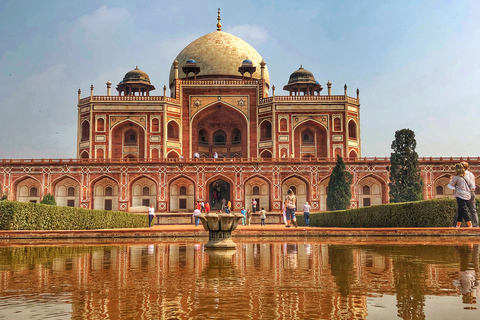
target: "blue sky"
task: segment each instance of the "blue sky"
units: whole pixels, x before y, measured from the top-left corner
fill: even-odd
[[[362,156],[389,156],[395,131],[404,128],[410,128],[416,132],[417,150],[420,156],[480,156],[480,89],[480,58],[480,2],[463,0],[447,1],[384,1],[212,1],[188,0],[180,1],[46,1],[0,0],[0,158],[70,158],[76,156],[77,106],[77,89],[81,88],[83,97],[88,96],[91,83],[95,86],[95,94],[105,95],[107,79],[117,84],[126,72],[137,66],[148,73],[158,95],[163,94],[162,87],[167,84],[170,67],[177,54],[193,40],[216,29],[217,7],[221,8],[223,30],[239,37],[251,44],[263,57],[269,69],[271,84],[277,86],[276,95],[288,94],[280,89],[288,82],[289,75],[301,65],[312,73],[323,86],[331,80],[333,94],[342,94],[346,82],[349,95],[354,96],[356,88],[360,88]]]

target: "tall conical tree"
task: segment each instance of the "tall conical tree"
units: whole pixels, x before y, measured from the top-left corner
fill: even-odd
[[[423,180],[421,179],[419,167],[418,156],[415,150],[416,146],[415,133],[409,129],[403,129],[395,132],[395,139],[392,143],[391,147],[393,151],[391,154],[390,160],[391,166],[386,168],[390,174],[390,181],[389,185],[390,189],[390,202],[394,203],[395,202],[418,201],[423,199]]]
[[[341,156],[337,155],[337,161],[336,165],[331,174],[328,186],[327,199],[327,207],[330,211],[347,209],[350,205],[351,193],[352,176],[346,169],[345,164]]]

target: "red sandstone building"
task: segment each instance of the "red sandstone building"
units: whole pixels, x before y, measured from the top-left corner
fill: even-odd
[[[314,210],[326,210],[326,190],[336,155],[343,156],[353,177],[351,208],[388,202],[388,159],[361,159],[359,90],[354,97],[348,96],[346,84],[343,95],[331,95],[331,82],[326,83],[326,93],[313,74],[302,67],[292,73],[283,89],[288,94],[280,95],[270,83],[267,65],[257,51],[243,40],[221,30],[220,18],[216,31],[200,37],[182,50],[173,62],[169,77],[169,96],[165,85],[159,95],[153,95],[156,89],[146,73],[136,68],[126,74],[116,87],[118,94],[112,95],[111,84],[108,80],[106,95],[95,95],[92,84],[89,96],[83,98],[78,90],[78,139],[76,160],[0,160],[0,193],[6,193],[10,200],[39,202],[46,193],[53,193],[59,205],[98,209],[129,211],[143,211],[152,203],[162,212],[192,211],[197,201],[211,202],[217,209],[222,199],[232,202],[234,210],[250,207],[253,199],[268,211],[279,210],[287,189],[292,188],[297,195],[299,211],[307,200]],[[425,181],[424,195],[426,199],[453,195],[445,187],[456,159],[431,159],[421,159],[422,176]],[[473,174],[479,175],[479,159],[470,161]]]

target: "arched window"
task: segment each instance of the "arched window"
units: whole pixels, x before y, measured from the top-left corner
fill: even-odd
[[[124,137],[125,145],[132,146],[136,146],[138,142],[137,137],[137,133],[133,130],[128,130],[127,132],[126,130]]]
[[[260,126],[260,139],[263,140],[271,140],[272,136],[272,127],[270,122],[268,121],[263,121]]]
[[[283,118],[284,119],[280,119],[280,131],[285,131],[289,130],[287,128],[287,119]]]
[[[289,190],[290,188],[296,196],[297,193],[296,188],[295,186],[290,186]]]
[[[36,187],[32,187],[31,189],[30,187],[29,196],[32,197],[37,197],[38,191]]]
[[[349,159],[351,160],[355,160],[357,158],[357,154],[353,149],[349,154]]]
[[[338,148],[336,148],[335,151],[335,156],[338,156],[336,155],[341,156],[342,156],[342,149]]]
[[[159,132],[159,120],[160,119],[156,118],[152,120],[152,132]]]
[[[254,186],[252,190],[253,195],[259,195],[260,193],[260,188],[258,186]]]
[[[67,191],[67,195],[70,196],[75,196],[75,188],[73,187],[69,187]]]
[[[152,152],[152,158],[155,159],[159,159],[159,150],[157,149],[153,149]]]
[[[180,187],[179,192],[180,195],[186,195],[187,193],[187,188],[185,186],[181,186],[183,187]]]
[[[104,122],[105,122],[103,118],[99,118],[98,120],[97,118],[97,131],[102,132],[104,131]]]
[[[84,121],[82,124],[81,137],[82,137],[81,139],[82,141],[89,140],[90,130],[89,122],[88,121]]]
[[[89,156],[88,152],[84,151],[85,152],[82,152],[80,157],[82,158],[80,159],[88,159],[89,157]]]
[[[167,137],[168,139],[177,140],[179,139],[179,127],[178,123],[174,121],[170,121],[167,126]]]
[[[221,130],[217,130],[213,135],[213,143],[216,145],[225,145],[227,140],[227,137],[225,132]]]
[[[150,194],[150,188],[146,186],[144,188],[143,186],[142,192],[143,196],[149,196]]]
[[[241,133],[239,129],[236,128],[232,131],[231,136],[231,143],[233,144],[237,144],[241,143]]]
[[[339,118],[335,118],[334,121],[334,131],[341,131],[341,119]]]
[[[97,149],[97,158],[101,159],[104,158],[104,150],[102,149]]]
[[[105,190],[105,196],[113,196],[113,191],[112,187],[106,187]]]
[[[357,126],[355,122],[356,121],[350,120],[348,124],[348,133],[349,139],[357,139]]]
[[[308,129],[304,131],[303,130],[301,137],[302,135],[302,145],[313,145],[314,143],[314,135],[312,131]]]
[[[440,186],[440,185],[436,187],[436,194],[438,195],[442,195],[444,194],[444,190],[443,186]]]
[[[202,144],[208,144],[209,139],[208,138],[208,133],[205,129],[201,129],[199,132],[199,143]]]
[[[363,195],[370,195],[370,187],[368,185],[364,185],[366,186],[363,186],[362,191]]]

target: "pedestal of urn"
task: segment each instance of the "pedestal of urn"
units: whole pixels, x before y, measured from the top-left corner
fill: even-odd
[[[205,244],[205,248],[218,249],[235,249],[236,245],[231,238],[231,232],[237,228],[239,220],[243,218],[243,215],[236,213],[232,214],[220,213],[221,214],[213,213],[207,214],[202,214],[198,216],[205,230],[209,232],[209,240],[207,244]]]

